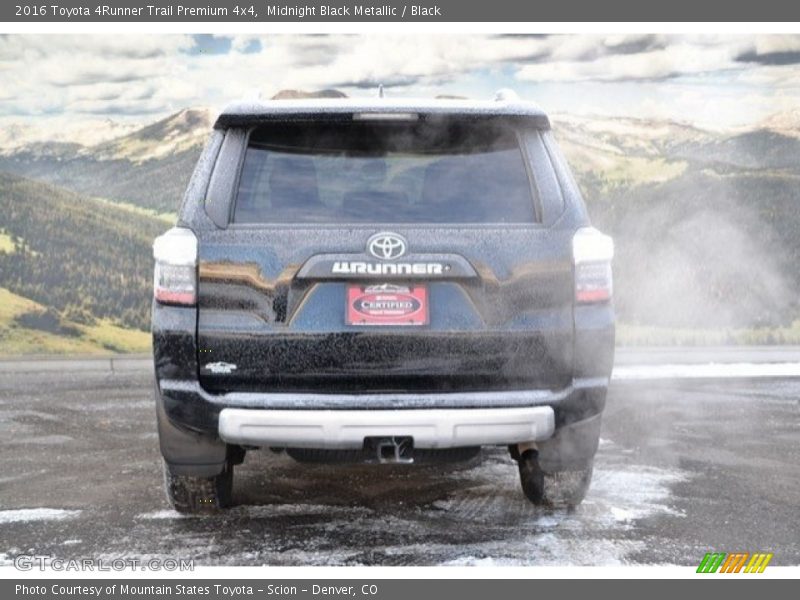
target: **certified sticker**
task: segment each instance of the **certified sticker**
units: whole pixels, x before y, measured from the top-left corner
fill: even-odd
[[[427,287],[422,285],[408,286],[409,287],[390,284],[364,286],[358,285],[350,285],[347,289],[347,306],[346,320],[348,325],[427,325],[429,318]]]

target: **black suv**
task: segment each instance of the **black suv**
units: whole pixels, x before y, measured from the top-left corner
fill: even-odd
[[[590,226],[585,205],[551,133],[548,117],[536,106],[501,93],[495,101],[299,100],[233,103],[222,112],[190,182],[176,225],[154,243],[155,285],[152,319],[158,425],[169,499],[179,512],[211,511],[230,505],[234,469],[249,449],[272,448],[303,461],[372,461],[379,463],[464,459],[477,455],[482,445],[505,445],[518,463],[524,493],[535,504],[576,505],[588,489],[613,358],[614,338],[611,267],[613,241]]]

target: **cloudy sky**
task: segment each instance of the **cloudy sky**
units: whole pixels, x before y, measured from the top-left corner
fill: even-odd
[[[390,95],[427,96],[444,93],[489,98],[497,88],[510,87],[552,112],[669,118],[711,128],[725,128],[756,122],[774,113],[800,110],[800,36],[775,35],[755,36],[586,35],[526,36],[424,35],[384,35],[320,35],[308,36],[115,35],[111,36],[0,35],[0,124],[21,123],[52,126],[110,118],[119,121],[149,121],[188,106],[220,107],[228,101],[259,91],[267,97],[284,88],[307,89],[338,88],[352,95],[371,95],[380,82]]]

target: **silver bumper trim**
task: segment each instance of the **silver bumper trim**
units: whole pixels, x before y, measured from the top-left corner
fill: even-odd
[[[545,440],[553,435],[555,425],[554,412],[549,405],[517,408],[450,409],[374,410],[269,410],[226,408],[219,413],[219,435],[225,442],[245,445],[339,449],[362,449],[365,437],[411,436],[417,448],[438,448],[519,443]]]

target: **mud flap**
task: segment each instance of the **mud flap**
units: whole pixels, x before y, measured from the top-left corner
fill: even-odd
[[[169,470],[174,475],[183,475],[199,477],[211,477],[221,474],[225,467],[227,456],[227,446],[222,440],[179,428],[171,423],[165,412],[161,395],[156,388],[155,393],[156,412],[160,446],[161,452]]]
[[[575,471],[587,469],[591,466],[598,447],[602,414],[598,414],[582,421],[575,422],[557,429],[553,437],[543,442],[538,442],[539,462],[544,473],[553,473],[561,471]]]

